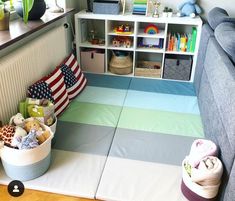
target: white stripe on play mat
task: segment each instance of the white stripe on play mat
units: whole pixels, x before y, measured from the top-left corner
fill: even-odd
[[[181,167],[177,166],[133,160],[112,157],[108,157],[108,158],[96,196],[97,199],[113,201],[182,201],[186,200],[183,196],[180,189],[181,179]]]
[[[36,179],[30,181],[24,182],[26,188],[67,195],[82,197],[90,198],[94,198],[95,194],[98,184],[104,165],[106,158],[105,156],[86,154],[74,152],[65,151],[57,150],[52,150],[52,162],[50,167],[48,171],[42,176]],[[2,168],[0,168],[0,184],[8,185],[11,180],[5,174]]]

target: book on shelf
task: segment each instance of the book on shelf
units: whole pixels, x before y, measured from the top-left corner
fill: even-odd
[[[185,52],[190,52],[194,53],[195,49],[196,40],[197,34],[197,29],[194,27],[192,27],[192,33],[176,33],[172,32],[168,33],[167,40],[167,51]]]

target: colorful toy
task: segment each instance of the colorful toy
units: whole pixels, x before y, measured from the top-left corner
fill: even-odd
[[[114,37],[112,43],[114,47],[121,47],[130,48],[132,45],[132,40],[128,37],[120,36],[122,37],[116,36],[118,37]]]
[[[179,13],[178,11],[177,16],[182,17],[182,16],[186,16],[195,17],[196,15],[201,13],[202,11],[198,4],[196,4],[196,0],[186,0],[178,6]]]
[[[151,34],[155,34],[159,33],[159,30],[157,26],[153,24],[149,24],[149,25],[145,27],[144,32],[144,33]]]
[[[22,114],[20,113],[15,114],[17,115],[12,116],[9,122],[10,126],[11,125],[23,127],[24,125],[25,120]]]
[[[0,129],[0,138],[4,143],[6,145],[10,147],[11,145],[12,140],[15,132],[15,127],[11,125],[6,125],[1,128]]]
[[[114,32],[118,34],[123,34],[127,35],[128,34],[132,34],[131,30],[131,26],[127,24],[125,25],[119,25],[118,27],[114,28]]]

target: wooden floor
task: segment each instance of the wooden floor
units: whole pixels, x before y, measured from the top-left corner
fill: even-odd
[[[22,196],[18,197],[12,197],[12,196],[8,194],[7,187],[7,186],[0,185],[0,201],[91,201],[93,200],[82,198],[73,197],[61,195],[49,193],[38,191],[25,189],[24,193]]]

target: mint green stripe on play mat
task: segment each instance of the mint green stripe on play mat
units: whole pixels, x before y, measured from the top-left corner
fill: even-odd
[[[122,106],[124,102],[127,91],[128,90],[110,88],[98,87],[90,86],[86,86],[86,87],[84,90],[75,100],[81,102],[85,102],[102,104],[113,105]]]
[[[88,124],[105,126],[116,127],[118,120],[122,108],[119,106],[106,105],[90,103],[85,103],[76,101],[72,101],[68,109],[64,112],[62,116],[60,116],[59,120],[64,121],[71,122]]]
[[[124,107],[121,114],[119,121],[118,127],[123,128],[153,132],[183,136],[196,137],[204,137],[202,125],[200,116],[198,115],[178,113],[153,110]]]

